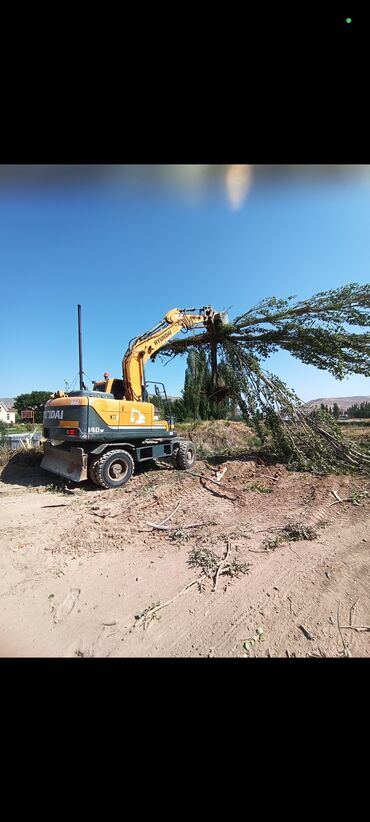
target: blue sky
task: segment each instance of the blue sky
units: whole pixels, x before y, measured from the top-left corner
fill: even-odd
[[[84,369],[91,379],[100,378],[105,370],[120,377],[122,356],[131,338],[155,325],[170,308],[212,305],[218,309],[229,309],[230,318],[243,312],[264,297],[296,295],[301,298],[351,282],[365,283],[370,281],[370,188],[368,183],[262,184],[252,188],[240,211],[232,211],[223,192],[214,190],[195,203],[170,191],[92,184],[77,188],[0,191],[0,253],[2,324],[0,395],[10,397],[33,390],[56,390],[73,381],[78,371],[76,304],[82,303],[84,340]],[[282,353],[271,357],[267,367],[286,381],[305,400],[321,396],[370,395],[370,380],[357,375],[341,382]],[[169,394],[181,394],[186,358],[177,358],[164,366],[160,360],[147,366],[147,378],[164,381]]]

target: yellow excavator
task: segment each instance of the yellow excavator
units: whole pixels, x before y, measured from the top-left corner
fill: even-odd
[[[177,333],[201,326],[211,329],[215,322],[221,320],[221,315],[209,306],[199,309],[171,309],[160,323],[149,331],[131,341],[122,362],[122,379],[110,378],[106,372],[103,380],[94,382],[92,391],[86,390],[83,380],[80,306],[78,306],[79,334],[80,390],[67,392],[59,391],[46,403],[43,416],[44,454],[41,467],[48,471],[77,482],[90,478],[96,485],[105,488],[123,487],[133,475],[135,464],[148,460],[158,459],[170,461],[174,466],[184,470],[192,468],[197,455],[193,443],[177,436],[172,418],[160,419],[154,405],[148,401],[148,383],[145,378],[145,363]],[[158,383],[155,390],[158,395],[160,384],[167,400],[164,385]]]

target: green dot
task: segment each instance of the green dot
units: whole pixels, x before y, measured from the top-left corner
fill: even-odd
[[[347,19],[346,17],[346,23],[349,24],[352,22],[352,19],[348,17]]]

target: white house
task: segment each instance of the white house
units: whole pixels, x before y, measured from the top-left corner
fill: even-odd
[[[10,409],[3,400],[0,400],[0,421],[4,422],[10,425],[15,423],[15,410]]]

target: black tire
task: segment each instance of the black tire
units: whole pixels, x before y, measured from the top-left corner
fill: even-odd
[[[119,449],[109,451],[103,454],[96,464],[95,473],[97,482],[103,487],[109,489],[123,487],[130,479],[134,472],[134,462],[132,456],[126,451]]]
[[[178,449],[176,457],[176,461],[177,467],[183,470],[188,470],[193,467],[196,459],[196,451],[195,447],[193,443],[189,441],[186,441],[181,443]]]
[[[90,480],[96,485],[102,487],[99,482],[96,473],[98,462],[98,458],[93,458],[95,459],[92,459],[89,465],[88,471]]]

